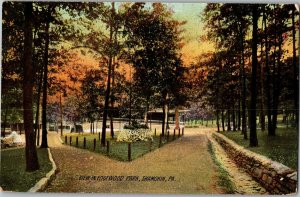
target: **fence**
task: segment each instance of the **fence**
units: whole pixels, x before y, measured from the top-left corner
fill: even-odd
[[[183,136],[184,134],[184,128],[176,130],[174,129],[172,135],[169,130],[163,135],[161,134],[157,136],[156,128],[154,132],[153,140],[145,141],[131,142],[133,143],[128,142],[125,146],[124,142],[117,142],[113,139],[106,140],[106,144],[101,144],[101,133],[94,135],[84,136],[80,135],[76,136],[71,136],[65,135],[65,140],[64,144],[77,147],[78,148],[87,149],[94,152],[99,152],[105,155],[123,159],[120,159],[130,161],[142,155],[132,155],[136,153],[134,152],[134,148],[139,148],[143,149],[144,153],[150,152],[157,148],[159,148],[166,144],[175,140]],[[122,156],[127,152],[127,156],[126,159]],[[122,153],[124,154],[118,157],[118,154],[120,154]],[[75,137],[75,144],[72,142]],[[141,143],[138,146],[137,143]],[[135,152],[140,152],[139,150]]]

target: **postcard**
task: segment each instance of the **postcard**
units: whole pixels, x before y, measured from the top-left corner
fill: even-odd
[[[117,194],[195,194],[199,195],[220,194],[270,195],[287,194],[296,195],[298,187],[299,95],[299,6],[295,4],[263,4],[141,2],[107,2],[87,1],[79,2],[57,1],[39,1],[35,2],[5,1],[2,5],[1,111],[1,161],[0,192],[80,193]]]

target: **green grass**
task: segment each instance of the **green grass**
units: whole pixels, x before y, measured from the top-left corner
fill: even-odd
[[[259,154],[264,155],[271,159],[279,162],[285,165],[294,169],[298,169],[298,131],[295,129],[278,126],[278,128],[276,131],[276,136],[268,136],[268,132],[267,130],[263,132],[259,129],[257,131],[258,142],[259,146],[257,147],[249,147],[249,140],[244,140],[242,135],[240,131],[232,132],[233,131],[228,132],[226,131],[222,133],[229,138],[233,140],[240,145],[250,150]],[[249,130],[248,133],[249,136]]]
[[[208,145],[208,150],[212,156],[212,158],[215,164],[217,165],[218,169],[218,176],[219,180],[218,180],[217,184],[226,191],[227,194],[234,194],[235,192],[235,187],[231,180],[230,180],[228,172],[226,171],[222,165],[218,160],[215,155],[214,148],[213,150],[212,144],[209,140]]]
[[[25,151],[24,147],[19,149],[16,149],[1,151],[1,166],[0,181],[0,185],[4,190],[9,191],[23,192],[28,191],[32,187],[52,169],[52,165],[48,157],[48,153],[47,149],[37,149],[38,156],[40,167],[39,171],[31,172],[26,172],[25,169],[26,164],[25,157]]]
[[[188,128],[198,128],[200,126],[212,128],[210,127],[216,127],[217,125],[216,121],[214,118],[213,120],[209,119],[208,121],[206,120],[199,119],[197,120],[187,120],[185,123],[185,127]]]
[[[65,141],[65,136],[67,136],[67,143],[69,146],[69,137],[72,136],[72,146],[76,147],[76,138],[78,135],[78,148],[82,148],[83,150],[83,146],[84,136],[86,139],[86,149],[90,151],[105,155],[109,156],[111,158],[121,161],[128,161],[128,143],[124,142],[117,142],[116,139],[111,139],[108,135],[107,138],[108,142],[109,140],[110,145],[109,154],[107,155],[107,151],[106,147],[101,146],[99,141],[98,134],[68,134],[64,136],[62,140]],[[142,156],[150,152],[150,141],[144,142],[146,141],[140,141],[132,143],[131,148],[131,160],[133,160]],[[151,151],[155,150],[155,149],[159,148],[159,136],[153,136],[153,140],[151,146]],[[162,141],[162,146],[168,143],[166,137],[164,138],[163,136]],[[169,142],[173,141],[173,137],[171,134],[169,137]],[[96,139],[96,148],[94,152],[94,149],[94,139]],[[178,136],[176,136],[177,140]]]

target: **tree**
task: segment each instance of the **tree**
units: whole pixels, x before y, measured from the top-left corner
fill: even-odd
[[[33,93],[32,74],[32,43],[33,45],[32,38],[32,27],[33,13],[32,15],[33,9],[31,1],[26,3],[24,3],[25,8],[24,11],[25,18],[24,41],[24,67],[23,90],[23,104],[24,112],[23,110],[24,125],[26,141],[26,145],[25,149],[26,155],[26,171],[35,171],[39,169],[39,165],[37,155],[35,144],[35,138],[33,130],[33,114],[32,97]]]
[[[179,78],[184,73],[179,70],[182,66],[179,51],[181,45],[180,32],[179,28],[185,22],[179,22],[171,18],[171,12],[168,11],[163,4],[157,3],[152,3],[152,10],[146,10],[143,3],[135,3],[125,11],[126,18],[125,25],[125,31],[127,51],[127,62],[133,65],[136,71],[134,77],[138,82],[137,84],[140,88],[142,94],[145,99],[145,110],[148,110],[150,100],[154,99],[154,106],[162,108],[164,116],[162,123],[162,135],[165,135],[168,110],[168,107],[171,103],[173,94],[178,90],[177,82],[175,80]]]
[[[49,31],[51,19],[50,20],[51,13],[54,8],[49,5],[46,11],[45,12],[46,23],[45,28],[45,42],[44,57],[44,61],[43,80],[43,91],[42,110],[42,142],[40,147],[43,148],[48,148],[47,133],[47,119],[46,115],[47,111],[47,99],[48,79],[48,64],[49,44],[50,40],[49,35]]]
[[[245,38],[249,25],[249,5],[243,4],[208,4],[205,9],[201,19],[206,23],[207,37],[215,43],[215,47],[217,48],[216,53],[219,53],[219,51],[228,52],[228,54],[222,58],[226,63],[223,69],[227,68],[225,72],[233,74],[227,76],[228,82],[233,89],[227,89],[233,94],[237,94],[237,100],[233,100],[226,104],[221,100],[217,102],[223,102],[219,107],[227,105],[229,118],[231,113],[233,120],[235,119],[235,111],[238,111],[238,122],[237,126],[239,127],[240,123],[240,105],[241,107],[242,131],[245,140],[247,137],[246,112],[246,83],[247,79],[245,61],[246,54],[245,45]],[[222,73],[214,76],[219,79],[224,74]],[[239,80],[236,79],[236,72],[239,72]],[[234,121],[233,121],[234,129],[236,126]],[[236,110],[236,102],[238,107]],[[212,69],[211,72],[215,72]],[[233,98],[231,95],[229,98]],[[217,99],[216,95],[214,95]],[[228,109],[232,108],[232,110]]]
[[[105,89],[104,84],[101,84],[102,80],[103,80],[104,74],[101,70],[92,69],[88,71],[87,71],[81,83],[81,90],[83,94],[85,102],[85,112],[86,116],[91,124],[91,132],[95,132],[93,130],[93,125],[99,113],[100,109],[100,100],[99,96],[103,94]]]
[[[253,24],[252,33],[252,64],[251,85],[251,90],[250,111],[250,147],[254,147],[258,146],[258,143],[256,131],[256,112],[257,92],[256,80],[257,74],[257,63],[258,65],[257,56],[257,48],[258,40],[257,36],[258,26],[258,19],[259,15],[258,10],[258,6],[256,5],[252,5],[252,26]]]
[[[24,38],[24,5],[19,2],[7,2],[3,4],[2,32],[2,52],[1,75],[1,112],[2,128],[3,128],[1,136],[5,136],[4,128],[9,124],[15,123],[19,123],[23,120],[22,101],[22,94],[23,72]]]

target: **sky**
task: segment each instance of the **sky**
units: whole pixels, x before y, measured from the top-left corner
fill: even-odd
[[[182,49],[182,58],[185,65],[188,65],[194,61],[196,57],[203,53],[207,52],[209,50],[213,50],[213,44],[206,42],[207,43],[202,43],[199,41],[200,35],[204,33],[204,26],[201,20],[200,16],[206,5],[206,3],[163,3],[169,8],[174,11],[173,18],[180,21],[186,21],[186,24],[181,27],[185,30],[182,34],[183,39],[185,44]],[[122,2],[121,2],[115,4],[117,10]],[[147,7],[152,5],[150,3],[146,3]],[[106,3],[109,4],[111,3]]]
[[[174,12],[174,18],[178,20],[188,21],[187,22],[183,27],[186,31],[183,34],[184,39],[186,44],[185,45],[182,50],[184,62],[187,64],[192,63],[195,57],[199,56],[201,53],[205,53],[209,50],[213,50],[213,48],[212,44],[208,43],[203,43],[199,41],[200,36],[205,33],[204,32],[204,25],[201,21],[201,20],[200,16],[206,5],[206,3],[166,3],[167,6],[171,8]]]

